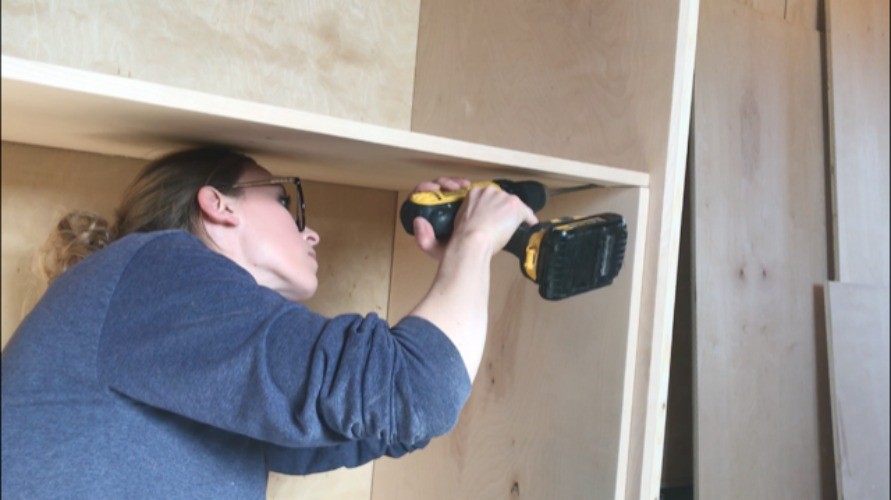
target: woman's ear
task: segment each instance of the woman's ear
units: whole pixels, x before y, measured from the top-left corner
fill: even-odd
[[[205,185],[200,188],[197,195],[198,204],[203,218],[212,223],[228,226],[238,226],[239,220],[234,210],[235,206],[233,198],[223,194],[213,187]]]

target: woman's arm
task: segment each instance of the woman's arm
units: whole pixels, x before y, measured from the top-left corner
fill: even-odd
[[[491,186],[484,188],[474,188],[468,194],[456,216],[453,234],[446,246],[435,241],[432,228],[426,220],[418,217],[414,222],[414,229],[418,245],[427,253],[441,261],[431,289],[410,314],[426,319],[441,329],[455,345],[461,355],[471,379],[474,379],[481,361],[486,339],[491,258],[504,247],[522,222],[537,224],[533,211],[517,197]],[[450,190],[469,185],[465,180],[439,179],[437,184]],[[423,183],[419,190],[432,190],[434,183]]]

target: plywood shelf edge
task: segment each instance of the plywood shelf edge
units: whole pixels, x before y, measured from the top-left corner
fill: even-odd
[[[2,140],[136,158],[152,158],[178,147],[206,143],[220,143],[235,146],[278,168],[297,168],[305,178],[390,189],[412,188],[418,181],[440,175],[533,177],[561,184],[593,182],[608,186],[648,186],[648,173],[511,150],[396,129],[115,76],[30,61],[2,55]]]

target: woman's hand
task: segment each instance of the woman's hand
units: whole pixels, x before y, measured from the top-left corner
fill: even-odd
[[[413,222],[413,227],[416,243],[420,249],[438,261],[441,260],[446,248],[446,243],[436,240],[432,226],[427,220],[421,217],[416,217]],[[416,186],[412,193],[422,192],[445,191],[443,192],[454,191],[470,187],[472,183],[469,179],[456,177],[442,177],[432,181],[426,181],[421,183]]]
[[[456,215],[452,236],[449,243],[438,242],[435,238],[433,228],[427,220],[418,217],[412,222],[417,245],[425,252],[437,260],[441,260],[450,242],[467,238],[475,238],[485,242],[490,256],[504,247],[522,221],[532,225],[538,222],[531,209],[517,197],[509,194],[493,186],[482,188],[475,188],[470,190]],[[416,187],[414,192],[437,191],[453,191],[470,187],[471,183],[467,178],[449,178],[443,177],[431,182],[423,182]]]
[[[470,191],[461,206],[455,218],[454,228],[451,241],[457,241],[467,238],[481,238],[489,243],[490,256],[501,250],[508,242],[523,221],[534,226],[538,221],[532,210],[516,196],[505,192],[498,187],[489,185],[483,188],[475,188]]]

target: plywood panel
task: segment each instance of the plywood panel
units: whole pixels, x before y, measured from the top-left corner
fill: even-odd
[[[788,21],[804,27],[813,29],[823,32],[825,31],[825,18],[823,14],[823,4],[825,0],[786,0],[784,18]]]
[[[891,163],[889,156],[889,2],[885,0],[826,0],[831,149],[835,255],[835,279],[840,281],[889,285],[891,251],[889,247],[889,171]]]
[[[142,161],[62,150],[35,147],[3,142],[2,147],[2,302],[2,337],[4,346],[14,330],[42,293],[43,284],[31,274],[30,266],[34,252],[44,241],[60,215],[74,208],[90,209],[110,217],[124,189],[142,166]],[[307,224],[320,233],[321,241],[318,247],[320,287],[317,294],[307,305],[324,314],[351,312],[367,313],[374,312],[386,317],[393,234],[392,214],[395,206],[395,192],[312,182],[307,182],[304,187],[307,203]],[[333,495],[345,499],[369,499],[371,487],[371,465],[351,470],[343,469],[316,477],[300,478],[275,474],[271,476],[269,498],[311,498],[307,495]]]
[[[891,493],[889,482],[889,413],[889,375],[889,290],[887,286],[880,286],[829,282],[825,289],[828,350],[830,362],[830,379],[838,493],[838,499],[887,499]]]
[[[639,301],[629,299],[639,293],[647,195],[634,189],[613,189],[596,192],[580,192],[553,200],[539,217],[617,211],[628,219],[630,239],[623,270],[612,286],[558,302],[547,302],[539,297],[536,286],[521,276],[516,257],[503,252],[494,258],[489,313],[489,334],[482,364],[469,400],[454,431],[434,441],[426,449],[397,460],[379,460],[375,466],[373,499],[539,498],[623,498],[633,361]],[[412,239],[401,233],[396,235],[390,315],[393,319],[409,311],[426,291],[435,272],[435,263],[416,248]]]
[[[307,181],[305,188],[307,225],[318,232],[321,239],[316,249],[320,266],[318,271],[319,287],[315,296],[305,303],[312,309],[326,315],[373,312],[386,318],[389,292],[390,266],[394,228],[391,219],[391,215],[396,205],[397,192]]]
[[[385,189],[414,188],[413,179],[453,175],[532,175],[563,183],[596,182],[604,184],[646,185],[648,177],[645,173],[486,146],[252,102],[3,56],[2,116],[3,140],[138,158],[152,158],[171,150],[194,144],[221,143],[242,149],[272,168],[309,179]]]
[[[291,476],[270,472],[266,500],[369,500],[371,493],[372,476],[374,464],[370,463],[353,469],[339,469],[332,471],[305,476]]]
[[[665,164],[677,30],[677,2],[648,2],[639,0],[562,2],[457,0],[448,2],[422,1],[412,130],[642,171]]]
[[[822,20],[821,4],[820,0],[731,0],[740,4],[749,6],[758,12],[766,16],[782,19],[794,24],[804,27],[823,31]]]
[[[764,13],[773,17],[783,18],[785,14],[787,0],[734,0],[741,5],[746,5],[756,10],[756,11]]]
[[[696,78],[693,189],[695,348],[695,487],[698,498],[744,499],[755,498],[832,498],[831,433],[822,416],[828,412],[820,303],[814,291],[827,277],[827,253],[820,39],[817,32],[763,16],[723,0],[703,2]]]
[[[126,2],[110,0],[11,0],[2,2],[2,52],[7,55],[136,79],[405,129],[410,123],[419,0],[392,0],[385,2],[361,2],[349,0],[305,0],[289,2],[220,2],[213,0]]]

